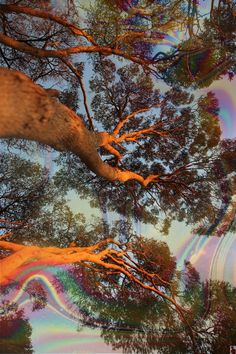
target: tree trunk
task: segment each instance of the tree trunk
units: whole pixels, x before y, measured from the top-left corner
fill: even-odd
[[[17,138],[36,141],[50,146],[59,151],[69,151],[79,156],[92,172],[107,179],[112,181],[116,179],[116,169],[103,162],[99,155],[95,144],[94,133],[88,131],[82,121],[82,119],[71,110],[59,102],[56,98],[50,97],[46,90],[32,82],[29,78],[20,72],[3,68],[0,68],[0,81],[1,85],[0,104],[0,138]]]
[[[57,150],[71,152],[78,156],[85,163],[89,169],[97,175],[111,181],[117,180],[123,182],[130,180],[135,180],[145,187],[151,182],[157,183],[159,175],[151,175],[146,178],[129,170],[124,171],[103,162],[97,151],[100,142],[104,140],[103,133],[90,132],[85,126],[81,118],[74,112],[54,98],[50,96],[48,92],[40,86],[35,84],[25,75],[17,71],[3,68],[0,68],[0,85],[1,89],[0,100],[0,138],[17,138],[36,141],[50,146]]]

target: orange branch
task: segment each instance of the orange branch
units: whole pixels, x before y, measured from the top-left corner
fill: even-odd
[[[122,134],[122,135],[114,140],[114,141],[118,143],[125,140],[128,141],[135,141],[143,135],[148,134],[154,134],[159,135],[163,137],[165,137],[169,134],[168,133],[164,131],[162,132],[155,130],[157,126],[158,125],[153,125],[148,128],[139,130],[140,131],[136,131],[129,133]]]
[[[67,28],[74,34],[78,36],[82,36],[85,37],[88,41],[94,45],[98,45],[97,44],[93,37],[85,31],[74,25],[70,23],[69,23],[64,19],[58,16],[52,14],[46,11],[35,9],[28,7],[19,6],[13,5],[0,5],[0,12],[6,12],[23,13],[30,16],[51,20]]]
[[[140,37],[145,35],[145,32],[129,32],[131,33],[126,33],[117,37],[116,39],[112,41],[110,45],[112,46],[113,45],[118,43],[116,42],[119,42],[127,38],[128,37]]]
[[[6,238],[10,236],[12,236],[13,233],[12,232],[10,233],[6,233],[0,236],[0,240]]]
[[[129,119],[134,118],[137,114],[149,111],[152,108],[161,106],[159,105],[161,104],[157,104],[149,107],[139,109],[123,118],[117,125],[114,129],[112,133],[112,136],[117,136],[117,135]]]
[[[145,178],[142,176],[129,170],[123,171],[117,168],[113,168],[116,170],[115,179],[121,182],[126,182],[129,180],[134,180],[141,184],[142,186],[146,187],[148,184],[153,183],[157,183],[159,180],[160,175],[149,175],[149,176]]]
[[[104,145],[103,144],[103,148],[111,154],[115,156],[119,161],[122,157],[122,156],[117,149],[115,149],[112,145],[108,144]]]
[[[112,48],[108,46],[99,46],[95,45],[91,46],[79,46],[64,48],[63,49],[49,50],[43,49],[29,45],[25,43],[21,42],[2,33],[0,33],[0,42],[7,46],[12,48],[29,54],[41,58],[55,58],[62,59],[70,55],[81,53],[99,53],[106,56],[113,55],[119,56],[141,65],[147,65],[152,63],[152,60],[146,60],[129,54],[121,50],[116,48]]]

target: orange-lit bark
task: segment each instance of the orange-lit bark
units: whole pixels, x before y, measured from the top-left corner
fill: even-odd
[[[78,262],[91,262],[95,264],[101,265],[107,268],[108,266],[103,260],[110,254],[118,256],[123,253],[110,249],[98,250],[104,242],[98,244],[90,247],[71,247],[64,249],[53,247],[42,247],[21,245],[6,241],[0,240],[0,248],[14,253],[0,260],[0,284],[5,285],[13,281],[16,274],[20,274],[22,267],[28,264],[31,265],[41,263],[45,265],[57,265],[70,264]],[[7,235],[3,236],[7,238]],[[108,240],[105,242],[109,242],[109,238]]]
[[[121,245],[112,239],[108,238],[94,245],[87,247],[70,247],[66,248],[50,247],[43,247],[22,245],[7,241],[0,240],[0,248],[12,252],[12,254],[0,260],[0,265],[1,269],[0,274],[0,285],[6,285],[15,278],[12,278],[15,272],[20,273],[21,267],[28,264],[33,265],[40,262],[45,265],[58,265],[78,263],[79,262],[86,263],[86,262],[99,265],[107,269],[118,271],[124,274],[133,281],[140,285],[144,288],[154,292],[166,299],[179,308],[181,307],[176,301],[164,293],[157,287],[151,285],[152,281],[157,275],[146,271],[133,262],[127,255],[129,248],[121,249]],[[150,281],[149,285],[142,282],[136,276],[135,274],[142,274]],[[117,250],[109,248],[112,244],[117,246]],[[170,286],[170,283],[160,280],[165,284]]]
[[[159,135],[163,137],[166,137],[168,134],[168,132],[162,131],[158,131],[157,129],[157,125],[153,125],[145,129],[141,129],[141,130],[123,134],[119,137],[115,139],[115,142],[119,143],[123,141],[135,141],[139,138],[143,136],[152,134]]]
[[[100,144],[96,142],[95,136],[93,132],[89,132],[83,123],[82,119],[67,107],[62,104],[56,99],[49,96],[46,90],[32,82],[28,77],[21,73],[16,71],[5,69],[0,69],[1,94],[0,99],[0,138],[13,137],[36,141],[50,146],[59,151],[69,151],[80,157],[90,170],[99,176],[111,181],[117,180],[123,182],[133,179],[145,186],[152,182],[157,182],[158,176],[151,175],[146,178],[131,171],[123,171],[118,168],[113,167],[103,161],[97,151],[98,146],[106,145],[107,139],[112,139],[105,133],[101,133],[99,138]]]
[[[149,107],[146,107],[139,109],[138,110],[131,113],[125,117],[123,117],[114,129],[112,133],[112,136],[116,137],[120,131],[127,122],[129,120],[137,115],[141,113],[148,112],[146,111],[152,110],[150,109],[154,107],[158,107],[161,105],[157,104]]]

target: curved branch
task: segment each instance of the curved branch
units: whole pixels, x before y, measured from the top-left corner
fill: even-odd
[[[117,48],[113,48],[109,46],[99,46],[95,45],[87,46],[80,45],[73,47],[64,48],[60,49],[50,50],[38,48],[17,40],[2,33],[0,33],[0,42],[7,46],[22,52],[27,53],[35,57],[42,58],[57,58],[62,59],[70,55],[81,53],[99,53],[106,56],[113,55],[119,56],[141,65],[148,65],[153,63],[153,60],[142,59],[131,54],[129,54]]]

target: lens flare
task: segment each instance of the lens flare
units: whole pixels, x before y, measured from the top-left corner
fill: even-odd
[[[236,88],[236,77],[231,81],[226,79],[216,81],[208,88],[203,90],[203,93],[206,93],[210,91],[214,92],[216,97],[219,101],[220,112],[219,113],[220,122],[223,134],[223,138],[234,138],[236,129],[236,94],[235,96]]]

